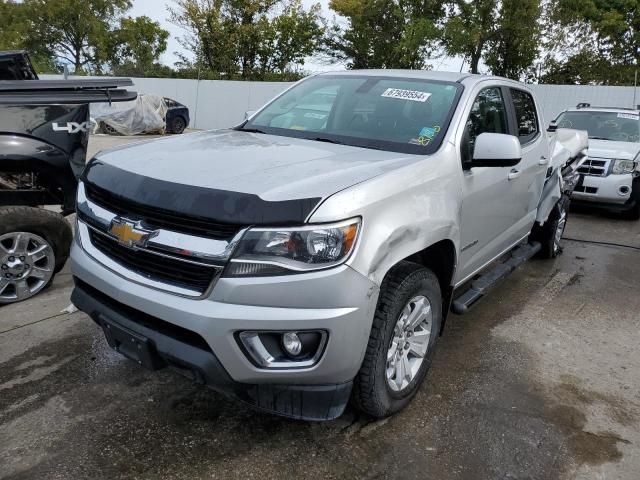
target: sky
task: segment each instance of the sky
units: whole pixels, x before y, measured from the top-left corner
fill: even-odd
[[[178,41],[178,38],[184,35],[184,31],[179,27],[173,24],[168,20],[169,16],[168,6],[174,5],[173,0],[132,0],[133,6],[127,15],[136,16],[140,16],[145,15],[160,23],[161,27],[170,32],[170,36],[167,42],[167,50],[161,57],[161,62],[167,65],[172,66],[178,59],[174,52],[187,53]],[[431,61],[434,70],[448,70],[459,71],[462,62],[462,58],[448,57],[444,57]],[[313,59],[306,59],[304,69],[312,73],[329,70],[344,69],[344,66],[334,64],[328,66]],[[332,18],[333,14],[328,7],[329,0],[303,0],[303,3],[307,8],[316,3],[320,4],[322,8],[322,12],[325,18]]]

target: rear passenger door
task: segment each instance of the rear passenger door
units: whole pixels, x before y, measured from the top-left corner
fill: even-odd
[[[515,88],[508,88],[509,105],[512,117],[512,123],[515,127],[514,135],[519,138],[522,148],[522,161],[514,167],[510,176],[513,184],[517,185],[519,193],[514,200],[515,216],[518,220],[516,227],[517,235],[521,237],[528,234],[535,220],[538,206],[541,196],[547,169],[549,165],[549,155],[547,138],[541,130],[540,119],[533,96],[527,91]]]

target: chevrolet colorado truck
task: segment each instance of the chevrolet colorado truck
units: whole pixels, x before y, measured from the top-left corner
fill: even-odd
[[[584,175],[582,184],[577,186],[572,197],[578,203],[601,209],[620,212],[626,218],[632,220],[640,220],[640,110],[636,108],[593,107],[587,103],[581,103],[575,108],[561,113],[551,128],[563,127],[587,131],[589,135],[589,144],[587,157],[580,168],[580,173]]]
[[[535,254],[549,258],[559,254],[569,193],[579,179],[576,169],[586,145],[586,134],[562,129],[548,137],[536,97],[525,85],[501,78],[438,72],[371,70],[316,75],[299,82],[235,128],[190,134],[104,151],[88,163],[78,188],[76,236],[71,255],[75,287],[71,300],[102,328],[109,344],[125,356],[152,370],[169,366],[199,382],[265,410],[295,418],[322,420],[339,417],[350,399],[360,410],[379,418],[406,407],[426,376],[449,310],[464,312],[501,278]]]

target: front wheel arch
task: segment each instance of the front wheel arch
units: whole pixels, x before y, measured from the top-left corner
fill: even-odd
[[[432,271],[436,276],[440,285],[442,296],[442,324],[440,330],[440,334],[442,334],[453,297],[453,285],[457,262],[456,248],[454,242],[448,239],[437,242],[411,255],[403,260],[409,262],[416,263]]]

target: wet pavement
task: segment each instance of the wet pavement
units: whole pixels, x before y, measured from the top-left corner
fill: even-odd
[[[264,414],[196,385],[168,370],[148,372],[110,350],[97,326],[82,313],[60,313],[69,303],[71,276],[65,268],[51,288],[25,303],[0,307],[0,479],[162,478],[167,479],[220,478],[332,478],[509,479],[636,479],[640,478],[640,233],[640,224],[598,214],[574,214],[569,221],[566,237],[626,244],[639,249],[567,241],[564,255],[553,261],[529,261],[464,316],[451,316],[439,343],[431,372],[410,407],[394,417],[376,422],[349,410],[338,420],[325,423],[305,423]]]

